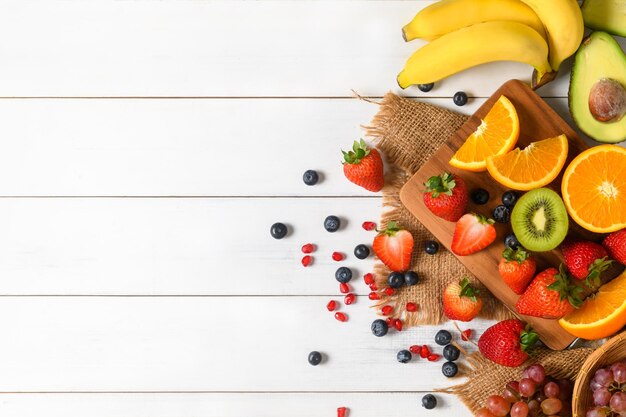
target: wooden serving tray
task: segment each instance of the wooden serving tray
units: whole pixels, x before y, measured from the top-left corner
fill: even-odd
[[[476,130],[482,119],[501,95],[505,95],[514,105],[518,113],[520,124],[520,134],[517,147],[525,147],[531,142],[556,136],[564,133],[569,141],[569,155],[565,166],[577,155],[588,147],[577,135],[569,125],[564,121],[536,94],[525,84],[518,80],[510,80],[500,87],[436,153],[420,169],[404,186],[400,193],[401,201],[412,214],[449,250],[455,225],[432,214],[423,203],[424,184],[428,178],[446,171],[457,174],[464,179],[469,190],[480,187],[490,191],[490,200],[486,205],[480,206],[473,204],[470,198],[468,211],[482,214],[491,217],[494,208],[501,203],[500,196],[508,189],[493,180],[487,172],[476,173],[456,169],[448,164],[449,160],[470,134]],[[497,269],[504,246],[503,239],[511,230],[510,225],[496,224],[498,240],[484,250],[475,254],[457,257],[488,289],[512,311],[515,312],[515,303],[519,297],[502,281]],[[520,317],[532,326],[547,346],[556,350],[564,349],[574,341],[575,337],[566,332],[555,320],[549,320],[526,316]],[[538,272],[550,266],[558,267],[562,259],[560,251],[554,250],[549,252],[535,253]],[[570,235],[580,236],[597,241],[601,236],[584,230],[570,219]],[[561,174],[549,186],[560,194]],[[619,271],[617,267],[604,274],[614,278]]]

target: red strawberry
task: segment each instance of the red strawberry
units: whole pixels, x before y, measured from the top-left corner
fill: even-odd
[[[483,216],[473,213],[469,213],[462,216],[456,225],[451,246],[452,253],[462,256],[469,255],[479,251],[490,245],[496,239],[496,230],[493,225],[494,221]]]
[[[570,278],[562,263],[558,272],[555,268],[549,268],[539,273],[519,299],[516,304],[516,309],[518,313],[531,316],[549,319],[559,319],[573,311],[574,308],[578,308],[582,303],[580,296],[582,288],[571,284]]]
[[[476,317],[482,308],[483,300],[477,297],[479,291],[471,286],[468,278],[464,278],[458,283],[452,283],[448,285],[444,291],[443,298],[444,313],[450,320],[469,321]]]
[[[414,244],[413,237],[410,232],[398,228],[396,222],[388,222],[387,229],[380,232],[374,239],[372,247],[375,253],[384,264],[393,271],[402,272],[408,270],[411,260],[411,256]]]
[[[626,265],[626,229],[622,229],[622,230],[612,233],[603,240],[602,244],[606,249],[610,255],[610,257],[614,259],[621,264]]]
[[[498,323],[490,327],[483,333],[478,342],[479,349],[483,356],[496,363],[504,366],[515,367],[522,365],[529,357],[528,353],[538,340],[538,335],[532,331],[529,327],[525,328],[524,323],[516,319],[509,319]]]
[[[458,176],[446,172],[438,176],[430,177],[425,184],[426,188],[423,198],[425,206],[432,212],[439,217],[452,222],[459,220],[466,210],[468,201],[468,193],[464,181]]]
[[[573,277],[579,280],[587,280],[587,285],[599,287],[601,283],[600,278],[601,272],[607,269],[612,262],[608,259],[608,252],[599,244],[588,241],[568,239],[561,247],[565,263],[569,271]]]
[[[369,149],[363,140],[359,142],[355,141],[353,145],[353,150],[348,152],[342,151],[345,161],[343,167],[344,174],[349,181],[370,191],[377,192],[381,190],[384,184],[383,165],[382,158],[378,151],[374,148]]]
[[[536,270],[536,263],[529,253],[520,248],[514,250],[508,246],[503,252],[503,257],[499,263],[498,270],[505,283],[517,294],[521,295],[525,290],[534,277]]]

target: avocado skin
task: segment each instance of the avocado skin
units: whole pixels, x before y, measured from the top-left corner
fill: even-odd
[[[618,143],[626,140],[626,115],[617,121],[607,122],[601,122],[595,119],[589,109],[589,94],[593,85],[599,80],[607,78],[615,80],[626,88],[626,55],[614,38],[607,33],[598,31],[585,38],[576,54],[572,69],[568,96],[569,108],[572,117],[579,128],[592,139],[604,143]]]
[[[626,37],[626,0],[585,0],[582,6],[582,12],[585,25],[589,28],[600,31],[604,31],[611,34],[619,36]]]

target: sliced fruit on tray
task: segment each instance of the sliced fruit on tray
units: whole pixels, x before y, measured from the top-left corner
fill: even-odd
[[[608,32],[620,36],[626,37],[626,3],[622,0],[584,0],[582,7],[582,13],[585,25],[590,28],[595,30]]]
[[[426,187],[423,197],[425,206],[434,214],[446,220],[453,222],[458,221],[465,212],[468,202],[468,193],[464,181],[461,177],[446,172],[440,175],[430,177],[425,185]]]
[[[529,190],[545,186],[556,178],[565,164],[568,154],[568,139],[564,134],[559,136],[531,143],[523,150],[519,148],[505,154],[486,157],[486,167],[491,176],[499,183],[507,187],[518,190]]]
[[[626,149],[615,145],[602,145],[586,150],[578,155],[565,170],[561,187],[564,202],[568,212],[574,221],[584,228],[593,232],[602,233],[610,233],[626,227]]]
[[[414,240],[412,235],[409,231],[399,228],[396,222],[389,222],[386,229],[380,232],[374,239],[372,246],[375,253],[384,264],[393,271],[398,272],[402,272],[407,271],[410,265],[412,252],[414,244]]]
[[[570,277],[562,264],[559,270],[553,268],[549,268],[539,273],[519,299],[516,304],[516,309],[518,313],[535,317],[539,317],[549,319],[559,319],[572,312],[575,308],[579,308],[582,303],[580,297],[582,292],[582,288],[572,284]]]
[[[508,98],[501,96],[483,119],[476,131],[472,133],[449,161],[450,165],[457,168],[475,172],[486,171],[486,158],[495,155],[501,155],[510,151],[516,145],[519,135],[519,120],[515,108]]]
[[[500,365],[511,367],[516,367],[522,365],[529,357],[528,353],[538,341],[538,335],[534,332],[521,321],[517,319],[508,319],[500,322],[490,327],[483,333],[478,342],[478,347],[481,353],[488,359]]]
[[[626,271],[619,276],[601,287],[597,293],[587,298],[583,304],[582,307],[561,319],[559,323],[563,328],[574,336],[586,339],[599,339],[610,336],[620,330],[626,323]]]
[[[577,53],[573,65],[568,96],[570,111],[575,122],[582,131],[597,141],[607,143],[616,143],[626,140],[626,118],[624,114],[626,110],[626,55],[617,42],[609,34],[602,32],[594,32],[584,40]]]
[[[469,213],[462,216],[460,220],[456,224],[452,240],[451,247],[452,252],[460,256],[466,256],[478,252],[491,244],[496,239],[496,230],[493,225],[494,221],[483,216],[473,213]]]
[[[523,247],[531,251],[540,252],[551,250],[557,247],[565,238],[567,234],[569,223],[566,209],[560,196],[555,192],[547,188],[540,188],[528,192],[522,196],[512,210],[511,219],[511,224],[515,235]]]

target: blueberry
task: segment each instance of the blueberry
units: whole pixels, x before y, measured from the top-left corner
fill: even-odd
[[[327,217],[326,218],[324,222],[324,228],[329,232],[336,232],[340,227],[341,222],[339,218],[337,216],[331,215]]]
[[[322,356],[320,352],[316,351],[313,351],[309,353],[308,357],[308,361],[311,365],[316,366],[321,363],[322,359]]]
[[[451,361],[455,361],[459,358],[460,354],[460,350],[455,346],[451,344],[449,344],[444,347],[443,351],[443,355],[446,360]]]
[[[501,200],[504,206],[511,208],[515,205],[519,197],[518,194],[513,191],[507,191],[502,195]]]
[[[425,243],[425,252],[428,254],[433,255],[437,253],[439,249],[439,245],[438,242],[431,240],[427,240]]]
[[[385,320],[379,319],[372,321],[371,330],[375,337],[382,337],[386,335],[388,331],[388,325]]]
[[[387,279],[388,285],[392,288],[396,289],[401,287],[404,283],[404,277],[402,273],[396,272],[391,272],[388,277]]]
[[[444,376],[449,377],[447,378],[453,377],[458,373],[458,369],[457,365],[453,362],[448,361],[450,362],[445,362],[442,366],[442,372]]]
[[[472,191],[470,196],[473,202],[478,205],[482,205],[486,204],[489,200],[490,196],[488,191],[482,188],[478,188]]]
[[[505,246],[509,247],[512,249],[516,249],[520,247],[520,242],[519,242],[514,234],[510,234],[505,237],[504,242]]]
[[[408,350],[400,350],[397,354],[397,358],[398,362],[403,363],[407,363],[411,360],[412,356],[411,352]]]
[[[431,83],[427,84],[418,84],[418,89],[423,92],[427,92],[431,91],[434,86],[434,83]]]
[[[503,205],[499,205],[494,209],[493,213],[493,217],[496,222],[503,223],[507,223],[510,221],[511,209]]]
[[[446,330],[440,330],[436,333],[435,337],[435,341],[438,345],[443,346],[447,345],[451,342],[452,338],[452,336],[450,332]]]
[[[287,232],[287,227],[284,223],[277,222],[272,225],[270,231],[272,237],[276,239],[281,239],[286,236]]]
[[[437,405],[437,400],[435,396],[431,394],[427,394],[422,397],[422,406],[427,409],[432,409],[436,407]]]
[[[367,258],[370,254],[370,250],[369,247],[363,244],[360,244],[355,247],[354,251],[354,255],[359,259],[363,259]]]
[[[336,270],[335,275],[335,277],[338,282],[343,283],[348,283],[352,278],[352,271],[347,267],[340,267]]]
[[[303,180],[305,184],[310,186],[314,185],[318,182],[319,178],[318,173],[314,170],[308,170],[304,172],[303,176]]]
[[[419,281],[419,277],[417,273],[413,271],[408,271],[404,273],[404,282],[407,286],[411,286],[416,285]]]
[[[453,99],[454,104],[458,106],[462,106],[466,104],[468,100],[467,94],[463,91],[459,91],[454,94]]]

